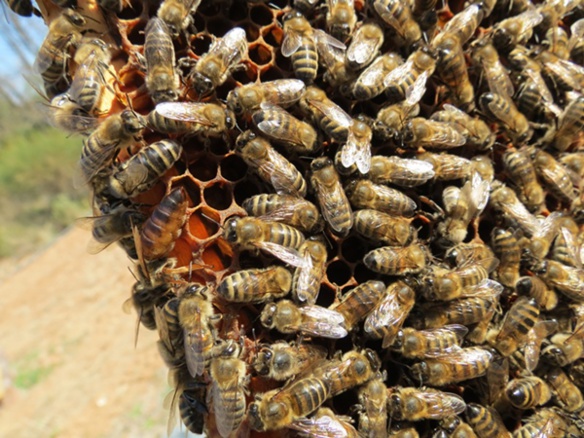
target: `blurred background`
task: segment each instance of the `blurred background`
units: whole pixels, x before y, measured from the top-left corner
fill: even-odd
[[[34,89],[32,84],[39,81],[33,71],[34,58],[46,32],[45,24],[37,17],[21,19],[0,2],[0,54],[0,193],[0,302],[3,312],[0,322],[0,436],[31,437],[161,437],[166,435],[168,412],[163,406],[163,400],[170,391],[166,378],[166,369],[156,350],[156,334],[141,328],[135,348],[136,315],[132,307],[121,310],[135,281],[126,266],[131,266],[125,255],[114,245],[95,256],[88,254],[86,248],[90,238],[90,231],[73,225],[77,218],[90,216],[90,200],[86,187],[74,187],[73,180],[82,143],[80,136],[67,137],[47,123],[48,104]]]

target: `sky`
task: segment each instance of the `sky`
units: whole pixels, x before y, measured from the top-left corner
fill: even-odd
[[[12,12],[5,4],[4,0],[0,0],[0,44],[0,76],[1,86],[5,89],[14,89],[19,94],[26,92],[30,92],[32,87],[25,81],[23,73],[27,68],[30,69],[34,63],[35,56],[46,34],[47,29],[42,19],[35,17],[20,17]],[[32,49],[22,51],[25,59],[21,60],[13,46],[13,41],[20,47],[26,47],[26,44],[18,34],[15,24],[12,20],[16,20],[16,24],[20,24],[34,45]],[[4,98],[0,95],[0,99]]]

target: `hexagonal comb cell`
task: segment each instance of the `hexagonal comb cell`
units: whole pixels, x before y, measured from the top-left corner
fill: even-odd
[[[109,113],[100,117],[100,127],[123,112],[137,117],[138,131],[111,145],[112,154],[98,170],[99,178],[157,178],[148,190],[130,199],[114,199],[91,179],[104,210],[140,212],[140,223],[131,223],[135,237],[123,239],[129,253],[139,252],[146,224],[170,249],[162,258],[140,260],[139,287],[152,294],[150,302],[138,304],[141,314],[151,314],[176,295],[180,302],[179,342],[160,327],[161,339],[177,357],[167,358],[185,424],[196,433],[205,428],[208,436],[260,436],[250,429],[278,429],[268,436],[295,436],[293,430],[320,436],[328,411],[313,409],[268,425],[268,415],[293,398],[296,383],[269,378],[257,371],[262,351],[276,343],[294,343],[295,354],[314,347],[313,354],[327,359],[314,370],[294,373],[326,381],[321,391],[334,393],[337,373],[323,370],[342,360],[348,391],[322,396],[345,430],[356,426],[362,436],[387,436],[387,422],[371,432],[372,393],[367,379],[384,378],[393,403],[379,402],[381,411],[387,406],[391,429],[413,427],[420,436],[459,436],[443,417],[459,419],[466,403],[479,403],[501,409],[507,428],[529,427],[565,408],[556,396],[553,410],[529,409],[530,418],[502,409],[504,401],[494,401],[476,391],[475,378],[501,355],[509,358],[509,378],[526,374],[546,377],[550,367],[563,367],[569,381],[584,381],[581,360],[569,361],[558,353],[581,312],[584,271],[570,264],[563,241],[574,242],[580,254],[582,217],[581,170],[565,163],[581,154],[584,106],[580,95],[582,79],[571,53],[560,53],[549,40],[548,31],[560,28],[569,36],[565,46],[578,51],[577,30],[583,11],[573,2],[564,2],[550,13],[551,2],[465,2],[457,0],[440,9],[434,2],[343,1],[273,0],[269,2],[230,0],[194,2],[191,12],[178,0],[129,2],[118,13],[105,13],[78,0],[78,9],[94,21],[82,34],[106,39],[114,58],[110,87],[115,96]],[[537,366],[502,348],[499,337],[522,337],[506,325],[539,327],[543,345]],[[540,279],[561,303],[535,319],[528,316],[544,310],[523,297],[524,289],[499,285],[502,275]],[[412,355],[393,344],[401,327],[432,330],[419,333],[425,344],[453,342],[444,354]],[[398,404],[410,395],[450,405],[431,418],[418,418]],[[234,92],[254,85],[271,105],[253,104],[249,110],[234,115]],[[272,327],[267,314],[279,306],[296,306],[304,321]],[[220,365],[233,366],[235,406],[226,410]],[[135,158],[161,139],[180,143],[176,158],[162,153]],[[512,99],[494,85],[491,62],[516,84]],[[80,47],[73,32],[61,72],[83,72],[74,56]],[[542,104],[538,121],[521,118],[519,99],[535,99]],[[533,183],[541,186],[544,200],[533,209],[522,208]],[[295,178],[308,184],[301,190],[281,181],[289,161],[299,171]],[[364,382],[348,372],[344,357],[360,354],[357,369],[370,371]],[[366,24],[376,24],[377,45],[356,41]],[[178,186],[183,188],[187,203],[158,208]],[[507,18],[529,23],[524,33],[508,40]],[[177,23],[161,24],[164,8],[174,5],[184,12]],[[61,15],[59,7],[39,1],[48,23]],[[470,309],[482,317],[461,328],[459,310]],[[558,417],[575,437],[582,434],[569,414]],[[163,29],[152,47],[144,47],[151,28]],[[297,97],[286,96],[300,84],[278,80],[296,78],[306,81]],[[235,143],[240,138],[256,139],[255,151]],[[444,363],[451,369],[449,378],[431,374]],[[516,149],[527,157],[518,165],[507,157]],[[544,99],[521,87],[532,79]],[[184,351],[183,335],[203,350]],[[511,231],[512,239],[501,241],[494,228]],[[107,143],[106,139],[87,132],[91,145]],[[310,239],[325,242],[326,254],[319,254]],[[407,233],[403,247],[395,246],[395,233]],[[549,166],[534,166],[544,153],[550,154]],[[553,318],[562,336],[546,329]],[[485,47],[499,58],[481,59]],[[449,327],[445,341],[433,330]],[[191,324],[189,316],[205,319],[202,325]],[[278,286],[265,297],[249,296]],[[350,223],[347,229],[338,228],[339,217]],[[522,55],[535,64],[518,65]],[[346,416],[360,420],[351,425]]]

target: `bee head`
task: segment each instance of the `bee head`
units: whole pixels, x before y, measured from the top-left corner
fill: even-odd
[[[227,221],[225,225],[224,236],[227,241],[231,243],[233,243],[237,242],[238,236],[237,230],[238,218],[232,218]]]

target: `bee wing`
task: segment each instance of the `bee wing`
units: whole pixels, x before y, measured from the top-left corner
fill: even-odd
[[[493,63],[487,61],[483,61],[483,68],[486,74],[485,74],[490,91],[511,100],[514,94],[514,86],[507,72],[500,62]]]
[[[298,251],[294,249],[290,248],[271,242],[260,242],[255,245],[259,248],[264,250],[280,260],[281,260],[290,265],[296,267],[304,267],[306,261]]]
[[[486,374],[487,383],[489,392],[489,400],[492,404],[498,399],[502,391],[507,385],[509,378],[509,364],[508,359],[500,356],[494,358],[491,362]]]
[[[203,332],[203,323],[200,312],[198,311],[192,316],[193,320],[189,331],[185,331],[184,335],[185,357],[189,373],[194,377],[202,375],[205,369],[205,363],[202,359],[203,351],[201,343],[199,339],[201,332]]]
[[[313,269],[313,261],[308,251],[307,251],[304,257],[303,266],[299,268],[300,270],[298,277],[296,289],[296,293],[299,300],[304,302],[313,297],[309,297],[306,291],[310,289],[311,286],[314,281],[314,276],[312,275]]]
[[[214,43],[213,48],[208,51],[212,50],[221,55],[225,65],[228,67],[239,58],[242,54],[240,49],[244,44],[247,49],[247,42],[245,30],[240,27],[237,27],[232,29]]]
[[[572,49],[577,42],[584,36],[584,18],[582,18],[573,23],[570,28],[571,34],[571,36],[569,42],[569,48]]]
[[[522,31],[518,34],[521,36],[533,28],[538,25],[543,21],[543,17],[541,13],[534,8],[533,9],[529,9],[515,17],[522,27]]]
[[[490,183],[487,181],[482,179],[478,172],[473,172],[469,183],[468,181],[463,188],[466,192],[467,199],[471,200],[472,209],[472,217],[475,217],[481,213],[487,204],[490,194]]]
[[[406,307],[401,305],[396,298],[394,294],[387,294],[368,317],[366,318],[364,327],[366,332],[374,332],[377,327],[385,327],[397,325],[404,319],[407,314]]]
[[[302,194],[297,191],[290,183],[290,177],[284,170],[287,166],[285,158],[272,148],[267,149],[268,159],[257,160],[249,157],[245,159],[250,161],[257,167],[262,169],[264,174],[268,174],[270,182],[278,194],[287,194],[302,198]]]
[[[414,83],[406,89],[406,94],[405,92],[406,99],[406,103],[411,106],[413,106],[419,102],[423,96],[426,90],[426,83],[430,75],[430,71],[425,71],[420,74]]]
[[[274,103],[284,105],[295,103],[305,90],[305,86],[304,82],[298,79],[281,79],[270,82],[264,83],[261,85],[266,88],[273,88],[275,91],[274,95],[277,96],[277,102],[271,102]],[[270,102],[269,98],[266,99]]]
[[[564,244],[569,253],[577,264],[577,267],[582,268],[582,263],[581,252],[582,248],[579,249],[573,236],[571,232],[566,228],[561,228],[560,232],[564,240]]]
[[[439,420],[447,416],[456,415],[462,413],[466,408],[466,404],[462,398],[455,394],[438,391],[436,392],[430,392],[420,391],[416,393],[418,399],[423,400],[428,408],[427,413],[429,418]]]
[[[565,60],[560,60],[553,62],[546,62],[545,65],[547,68],[556,74],[573,88],[577,90],[582,90],[582,84],[575,78],[581,77],[584,73],[584,67],[578,65],[572,62]]]
[[[462,30],[470,24],[478,14],[480,10],[479,4],[471,4],[462,11],[454,15],[454,17],[443,27],[443,32],[449,32],[453,34],[456,34]]]
[[[558,328],[558,322],[554,320],[548,320],[544,321],[538,321],[529,331],[527,335],[527,339],[524,353],[525,359],[525,364],[528,371],[533,371],[538,365],[541,348],[541,344],[544,338],[556,332]]]
[[[524,70],[525,74],[527,74],[540,94],[547,108],[554,114],[558,117],[561,115],[561,109],[556,105],[554,103],[552,95],[544,80],[539,72],[529,68]]]
[[[388,87],[394,83],[398,80],[403,78],[406,74],[413,66],[413,61],[409,58],[405,63],[397,67],[387,74],[384,79],[384,87]]]
[[[455,114],[457,118],[462,118],[469,119],[470,117],[463,111],[459,109],[455,106],[451,104],[444,104],[443,106],[443,110]]]
[[[337,39],[328,34],[320,29],[314,29],[314,35],[315,39],[322,44],[326,44],[327,46],[331,46],[338,49],[346,50],[346,45]]]
[[[400,36],[404,36],[404,30],[397,18],[392,14],[389,4],[395,0],[385,2],[383,1],[377,0],[373,2],[373,6],[375,10],[379,15],[381,19],[395,30]]]
[[[299,49],[302,44],[302,37],[300,34],[293,31],[287,31],[282,42],[281,48],[281,52],[284,57],[289,57],[293,54]]]
[[[92,51],[86,58],[83,63],[78,66],[68,91],[71,100],[77,102],[81,94],[85,89],[90,87],[93,88],[99,86],[97,79],[101,76],[101,66],[96,51]],[[105,80],[101,82],[105,85]]]
[[[206,103],[194,102],[164,102],[156,105],[155,111],[162,116],[169,119],[186,122],[193,122],[208,126],[213,126],[213,125],[201,110],[207,105]]]
[[[348,206],[349,203],[345,193],[340,184],[336,185],[333,193],[329,193],[328,189],[320,187],[320,181],[313,177],[312,182],[318,194],[318,197],[321,213],[326,222],[332,227],[334,231],[341,232],[342,228],[340,226],[336,226],[336,222],[334,219],[335,211],[337,211],[338,206],[336,200],[339,199],[343,199],[343,203]]]
[[[161,341],[162,341],[169,351],[174,352],[173,346],[169,344],[168,340],[170,339],[168,325],[165,317],[164,316],[163,311],[159,306],[154,306],[154,318],[156,323],[156,327],[159,333],[159,337]]]
[[[499,283],[495,281],[490,279],[486,279],[474,287],[466,288],[465,289],[461,297],[463,298],[474,297],[491,298],[500,296],[504,289],[504,287]]]
[[[539,220],[539,227],[538,231],[534,235],[534,237],[541,238],[552,241],[559,232],[558,227],[559,219],[562,219],[563,213],[561,212],[554,212],[545,218]]]
[[[33,70],[40,74],[44,73],[53,66],[54,59],[62,57],[66,60],[67,55],[66,51],[67,47],[70,42],[73,35],[69,34],[58,37],[52,43],[52,48],[44,45],[48,44],[46,38],[42,45],[50,52],[51,56],[46,56],[40,49],[33,65]]]
[[[322,416],[318,418],[302,418],[291,423],[288,427],[301,433],[303,436],[319,438],[345,438],[349,436],[346,430],[343,426],[341,422],[334,418],[327,416]]]
[[[401,179],[406,179],[410,178],[417,182],[417,179],[423,179],[427,181],[435,176],[434,168],[432,164],[426,161],[415,159],[400,158],[395,156],[393,157],[389,157],[397,166],[394,175]]]
[[[241,400],[232,393],[227,397],[222,395],[221,387],[229,388],[236,387],[239,377],[239,373],[233,373],[230,379],[221,383],[221,386],[217,381],[213,382],[209,397],[212,397],[213,403],[213,409],[215,414],[217,430],[221,437],[229,437],[234,428],[234,422],[235,418],[231,413],[237,411],[237,406]]]
[[[345,168],[350,168],[353,164],[357,164],[357,167],[362,174],[365,174],[369,172],[371,164],[371,146],[370,139],[362,138],[357,138],[354,134],[350,133],[346,144],[341,148],[341,162]]]
[[[452,324],[441,327],[423,330],[426,337],[436,340],[447,334],[453,333],[459,341],[458,344],[453,344],[447,347],[440,345],[440,342],[435,343],[440,347],[428,351],[424,354],[426,357],[433,358],[452,353],[460,349],[460,344],[468,332],[468,328],[459,324]]]
[[[368,39],[363,39],[359,41],[353,41],[348,48],[346,53],[346,57],[348,61],[353,62],[358,64],[362,64],[372,57],[375,51],[377,50],[375,42]]]
[[[180,391],[178,387],[170,391],[165,397],[163,401],[163,406],[169,410],[169,416],[167,424],[167,436],[171,436],[173,431],[176,426],[177,422],[177,417],[178,405],[180,397]]]
[[[115,234],[107,234],[102,241],[97,241],[93,235],[87,245],[87,253],[94,255],[99,253],[118,240],[123,237]],[[109,219],[111,215],[105,215],[97,217],[92,217],[78,218],[75,222],[77,226],[84,229],[93,230],[93,229]]]
[[[307,99],[309,103],[313,106],[324,115],[334,120],[338,124],[343,127],[347,128],[351,127],[353,123],[353,119],[341,108],[335,104],[329,105],[319,100],[311,99]]]
[[[343,338],[349,334],[343,326],[345,320],[343,316],[336,311],[320,306],[308,306],[299,307],[303,316],[303,320],[300,324],[299,330],[316,336],[337,339]]]
[[[478,362],[486,361],[490,363],[493,356],[491,352],[485,349],[475,347],[465,348],[459,349],[447,355],[443,355],[438,357],[433,360],[437,362],[449,364],[470,364]]]

